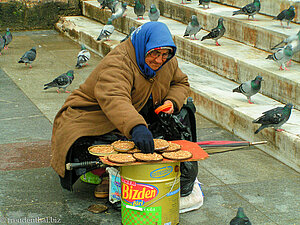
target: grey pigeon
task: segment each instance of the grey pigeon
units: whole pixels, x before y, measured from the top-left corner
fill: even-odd
[[[218,44],[218,39],[220,39],[224,34],[226,30],[224,26],[223,21],[224,21],[222,17],[221,18],[220,17],[218,21],[218,25],[217,27],[212,29],[212,31],[208,34],[202,37],[201,41],[208,39],[212,39],[215,40],[216,44],[216,46],[220,46],[219,42]]]
[[[202,5],[205,10],[207,5],[207,8],[211,8],[209,7],[211,0],[199,0],[199,5]]]
[[[251,101],[251,96],[252,96],[259,92],[259,91],[261,87],[261,81],[263,80],[261,76],[255,76],[257,77],[253,80],[250,80],[241,84],[237,88],[233,89],[233,92],[236,92],[244,94],[247,98],[249,103],[252,104],[254,103],[252,102]]]
[[[248,217],[246,216],[242,207],[239,207],[238,210],[237,215],[230,221],[230,225],[251,225],[251,223]]]
[[[112,24],[112,20],[109,18],[107,23],[100,32],[99,37],[98,35],[97,41],[99,41],[103,39],[104,38],[106,38],[106,40],[109,40],[109,38],[112,34],[114,31],[114,26]]]
[[[270,55],[268,55],[266,59],[273,60],[278,63],[280,64],[280,70],[288,70],[290,69],[286,68],[286,63],[291,60],[291,59],[293,55],[293,51],[292,44],[289,44],[284,47],[278,49],[277,52],[274,53]]]
[[[196,112],[196,108],[194,104],[193,99],[192,97],[188,97],[187,99],[187,103],[186,104],[193,112],[194,114]]]
[[[84,44],[81,45],[81,50],[77,56],[77,61],[76,68],[80,68],[89,64],[86,62],[88,62],[90,58],[90,53],[86,48]]]
[[[286,9],[280,12],[277,16],[272,19],[275,20],[280,20],[281,26],[283,26],[282,21],[286,21],[287,23],[287,28],[290,28],[289,25],[290,22],[294,19],[295,15],[295,8],[294,6],[290,6],[289,9]]]
[[[68,91],[66,91],[66,89],[72,82],[74,78],[74,71],[72,70],[70,70],[66,72],[68,73],[64,73],[57,77],[52,81],[46,84],[44,84],[44,90],[46,90],[53,87],[59,88],[57,90],[58,93],[60,93],[59,90],[61,88],[67,93],[71,93]]]
[[[139,0],[135,0],[134,3],[135,1],[134,10],[135,15],[136,13],[137,19],[139,19],[141,18],[139,17],[143,17],[141,19],[143,19],[144,19],[143,16],[145,12],[145,5],[140,2]]]
[[[293,35],[291,35],[283,40],[283,41],[277,44],[273,47],[272,46],[271,50],[277,49],[276,48],[281,45],[286,45],[292,43],[294,41],[300,42],[300,29],[297,34]]]
[[[252,3],[250,3],[243,7],[239,10],[233,12],[233,16],[236,15],[243,14],[248,15],[248,20],[250,17],[251,16],[255,21],[254,16],[254,15],[258,13],[260,11],[261,7],[260,0],[254,0],[254,2]]]
[[[5,36],[2,37],[0,34],[0,55],[2,55],[1,51],[4,49],[5,45]]]
[[[12,39],[13,38],[11,33],[8,27],[6,30],[5,36],[4,34],[5,38],[5,47],[3,48],[8,49],[8,44],[11,43]]]
[[[113,21],[114,20],[123,16],[123,17],[126,16],[125,12],[127,7],[127,3],[125,2],[121,3],[123,2],[117,2],[117,3],[114,8],[114,12],[111,17],[110,19]]]
[[[130,37],[131,37],[131,35],[135,29],[135,27],[131,27],[129,31],[129,33],[125,38],[120,41],[120,43],[124,42],[125,41]]]
[[[109,8],[113,14],[115,12],[114,9],[115,5],[119,2],[116,0],[97,0],[100,4],[101,9],[105,9],[105,7]]]
[[[148,13],[148,18],[149,16],[150,21],[158,21],[158,20],[160,16],[160,10],[156,8],[155,4],[151,4],[150,9]]]
[[[269,127],[273,127],[277,130],[275,131],[283,131],[283,129],[278,129],[286,122],[287,122],[291,114],[291,109],[292,111],[293,105],[289,103],[282,107],[277,107],[273,109],[263,112],[263,115],[255,120],[252,121],[252,123],[257,123],[262,125],[255,131],[255,135],[263,129]]]
[[[194,40],[199,40],[196,37],[196,35],[201,29],[202,28],[198,21],[198,20],[196,15],[192,15],[191,20],[191,22],[189,22],[186,28],[185,32],[183,36],[186,37],[186,36],[190,36],[190,39],[192,39],[192,35],[194,35]]]
[[[25,52],[23,56],[22,56],[18,62],[19,63],[25,63],[26,67],[29,62],[29,67],[32,68],[31,63],[35,60],[36,56],[36,47],[34,47],[28,51]]]

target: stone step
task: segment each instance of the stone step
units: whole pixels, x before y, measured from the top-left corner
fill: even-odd
[[[265,81],[262,85],[262,93],[272,98],[285,103],[289,102],[293,104],[296,108],[300,109],[300,91],[299,87],[300,79],[300,64],[295,61],[289,71],[280,71],[278,65],[273,61],[265,59],[269,53],[233,40],[222,37],[219,42],[223,46],[217,47],[212,40],[206,40],[202,42],[198,40],[191,40],[188,38],[183,38],[183,34],[187,25],[165,17],[161,17],[160,21],[167,24],[174,38],[175,43],[178,47],[177,56],[209,70],[217,73],[222,76],[240,83],[255,77],[260,74]],[[124,33],[128,33],[129,28],[133,26],[137,27],[148,21],[147,16],[145,20],[137,20],[132,7],[127,7],[127,16],[113,21],[116,30]],[[98,21],[105,24],[107,20],[111,15],[110,10],[100,10],[98,1],[84,2],[83,9],[83,14],[88,17]],[[207,31],[201,30],[198,35],[199,37],[207,34]]]
[[[261,1],[261,8],[260,13],[267,15],[273,16],[277,16],[282,10],[287,9],[292,5],[295,6],[295,11],[296,15],[293,21],[299,23],[300,23],[300,1],[298,0],[265,0]],[[236,7],[241,8],[247,4],[253,2],[253,0],[247,0],[249,1],[241,0],[215,0],[212,2],[216,2]]]
[[[238,84],[185,60],[178,58],[180,68],[188,75],[191,86],[191,95],[194,99],[197,108],[197,112],[244,139],[248,141],[256,141],[267,140],[269,144],[258,146],[259,148],[298,171],[300,171],[300,112],[294,108],[289,121],[281,127],[286,130],[282,132],[277,132],[271,128],[265,129],[255,136],[254,132],[259,126],[251,123],[252,120],[260,116],[262,112],[275,107],[283,105],[281,103],[274,100],[259,93],[253,97],[254,105],[248,104],[245,97],[240,94],[232,92],[232,89],[238,86]],[[105,55],[119,43],[119,40],[123,39],[125,35],[115,31],[110,38],[114,41],[96,41],[100,30],[105,26],[93,20],[83,17],[65,17],[60,19],[56,25],[57,29],[79,43],[83,43],[96,52],[101,55]]]

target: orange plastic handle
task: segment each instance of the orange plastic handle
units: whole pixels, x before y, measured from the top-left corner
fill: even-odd
[[[165,112],[170,110],[172,107],[172,103],[169,103],[162,105],[155,109],[155,113],[158,114],[161,112]]]

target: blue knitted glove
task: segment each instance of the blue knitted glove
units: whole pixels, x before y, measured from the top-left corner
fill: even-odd
[[[145,125],[136,125],[132,130],[132,139],[137,147],[143,152],[141,153],[153,153],[154,151],[154,143],[152,134],[149,130]]]

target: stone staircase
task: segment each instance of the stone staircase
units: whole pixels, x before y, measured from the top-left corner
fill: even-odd
[[[174,41],[178,48],[176,55],[179,57],[180,68],[188,75],[191,86],[191,95],[194,99],[197,108],[197,112],[244,139],[248,141],[256,141],[267,140],[269,144],[258,146],[264,151],[298,171],[300,171],[300,110],[300,54],[295,54],[290,71],[280,71],[277,63],[265,59],[270,52],[270,48],[288,36],[299,31],[300,25],[296,23],[291,24],[291,29],[282,29],[278,21],[272,21],[272,17],[259,14],[254,17],[259,21],[248,21],[247,16],[241,15],[232,17],[232,13],[236,8],[218,3],[211,3],[211,9],[204,10],[196,1],[186,4],[180,4],[182,0],[159,0],[154,2],[162,12],[159,21],[166,23],[172,33]],[[56,25],[57,29],[76,41],[86,44],[90,49],[103,56],[116,46],[126,35],[132,26],[138,27],[149,20],[146,12],[143,20],[137,20],[132,7],[134,1],[130,0],[126,17],[113,21],[116,30],[111,37],[112,41],[96,41],[100,31],[111,15],[110,10],[100,10],[98,1],[83,1],[83,17],[63,17]],[[253,124],[252,120],[260,116],[262,112],[275,107],[280,106],[288,102],[292,103],[295,107],[289,120],[283,127],[285,132],[276,132],[273,128],[265,129],[258,134],[253,134],[259,125]],[[219,40],[220,47],[216,46],[212,40],[192,40],[183,37],[186,26],[193,14],[197,15],[199,21],[203,28],[196,36],[200,38],[217,25],[218,18],[222,16],[227,30],[225,36]],[[236,87],[242,82],[252,79],[259,74],[264,80],[260,94],[255,95],[252,99],[256,104],[250,105],[242,94],[233,93],[232,89]],[[146,1],[147,10],[152,1]]]

